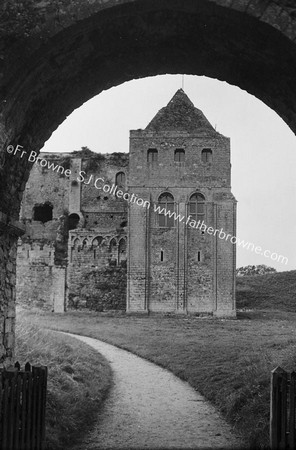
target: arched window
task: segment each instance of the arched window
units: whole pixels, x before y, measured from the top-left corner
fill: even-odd
[[[160,211],[158,215],[158,221],[159,227],[174,227],[174,214],[173,214],[175,209],[174,198],[170,193],[163,193],[165,194],[161,194],[158,200],[159,211]]]
[[[70,262],[74,261],[73,260],[73,256],[74,252],[79,252],[81,247],[80,242],[81,241],[77,238],[76,237],[72,243],[70,255]]]
[[[118,186],[124,186],[125,184],[125,176],[124,172],[120,172],[116,174],[115,183]]]
[[[80,220],[79,214],[73,213],[69,215],[68,220],[68,229],[71,230],[76,229]]]
[[[112,240],[110,241],[110,245],[109,249],[111,253],[112,252],[116,251],[117,247],[117,244],[116,239],[112,238]]]
[[[121,262],[126,260],[126,241],[125,239],[121,239],[119,242],[118,249],[118,263],[121,264]]]
[[[78,248],[80,245],[80,241],[77,237],[73,242],[73,247],[74,249],[78,249]]]
[[[203,149],[201,154],[201,158],[203,163],[208,163],[212,162],[212,150],[208,148],[204,149]]]
[[[150,148],[152,149],[148,149],[147,155],[147,159],[148,163],[156,163],[158,160],[158,150],[154,148]]]
[[[118,250],[117,243],[116,239],[112,238],[110,242],[109,250],[110,254],[110,264],[113,265],[117,265],[118,254]]]
[[[95,248],[96,248],[102,243],[103,237],[99,236],[97,236],[93,239],[92,243],[92,247]]]
[[[93,239],[92,243],[93,255],[94,261],[97,257],[97,252],[98,248],[101,244],[103,240],[103,237],[99,236],[97,236]]]
[[[185,162],[185,153],[184,149],[176,149],[174,155],[174,161],[177,162]]]
[[[189,214],[193,220],[198,221],[198,220],[202,220],[204,219],[205,211],[205,198],[202,194],[198,193],[194,193],[196,194],[191,195],[189,203]]]

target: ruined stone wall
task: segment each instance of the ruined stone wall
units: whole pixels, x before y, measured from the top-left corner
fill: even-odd
[[[84,307],[94,309],[125,309],[126,273],[126,238],[127,214],[127,202],[109,191],[118,182],[117,174],[124,173],[124,179],[120,187],[125,193],[127,184],[129,158],[127,154],[95,154],[86,150],[75,154],[82,157],[80,176],[78,178],[81,185],[81,212],[84,218],[84,226],[70,232],[68,276],[67,280],[68,302],[69,307],[79,308]],[[87,280],[91,272],[91,285]]]
[[[120,309],[125,309],[126,303],[126,262],[127,258],[126,249],[126,234],[124,230],[121,230],[120,234],[114,235],[102,232],[78,229],[70,231],[69,250],[69,259],[67,285],[68,287],[68,304],[70,308],[88,308],[97,310]]]
[[[123,199],[109,193],[107,188],[116,184],[116,175],[120,173],[124,173],[125,179],[121,188],[126,191],[128,173],[129,155],[123,153],[105,154],[94,154],[89,158],[83,158],[81,170],[83,171],[81,178],[81,209],[86,221],[85,226],[89,228],[96,226],[102,228],[119,227],[121,222],[127,218],[127,202]]]
[[[30,224],[33,220],[33,210],[35,205],[42,204],[49,201],[53,206],[53,220],[57,220],[66,211],[68,211],[69,201],[69,190],[70,186],[69,179],[64,173],[58,172],[47,167],[41,167],[39,163],[35,163],[32,168],[23,197],[20,218]],[[67,169],[69,168],[69,159],[68,154],[56,155],[58,154],[41,153],[42,158],[57,165]],[[35,228],[32,230],[28,229],[27,235],[34,235],[35,238],[41,237],[43,228],[41,228],[40,224],[35,223]],[[50,230],[45,228],[45,234],[48,238]],[[43,224],[48,228],[49,224]]]
[[[18,247],[16,279],[17,277],[16,293],[17,291],[16,299],[17,303],[24,307],[35,307],[50,311],[63,312],[65,303],[65,281],[66,271],[65,267],[55,265],[55,243],[50,241],[44,242],[37,240],[31,239],[30,242],[27,240],[23,242],[20,239]]]
[[[68,154],[42,154],[42,158],[70,171],[63,173],[34,164],[26,189],[22,205],[21,218],[27,230],[20,241],[18,249],[17,278],[17,301],[24,306],[41,308],[63,312],[66,304],[73,306],[73,298],[80,294],[87,273],[95,268],[99,269],[101,284],[104,277],[105,269],[115,265],[121,267],[121,263],[126,260],[126,242],[122,244],[121,240],[125,235],[125,228],[127,224],[127,202],[102,189],[105,184],[109,188],[116,182],[118,173],[124,173],[125,178],[122,188],[125,192],[126,179],[128,172],[128,155],[122,154],[100,155],[85,149]],[[45,222],[36,219],[34,215],[35,208],[47,203],[52,204],[52,219]],[[122,300],[125,289],[122,282],[122,274],[126,268],[116,272],[111,285],[120,292],[120,300],[118,305],[122,306]],[[70,224],[70,218],[73,213],[79,214],[79,221],[76,225],[80,231],[72,232],[68,256],[68,228]],[[88,295],[85,289],[85,296],[79,299],[79,304],[85,306],[87,297],[95,298],[93,291]],[[106,238],[102,245],[95,246],[94,239],[102,233]],[[108,306],[108,296],[104,295],[104,305]],[[107,270],[106,277],[110,282],[110,275]],[[109,306],[116,303],[113,298]],[[115,242],[115,245],[110,245],[110,241]],[[124,247],[124,255],[120,253]],[[100,182],[95,183],[99,178]]]
[[[25,232],[19,242],[17,256],[17,302],[26,307],[36,307],[51,311],[64,310],[66,274],[65,268],[67,255],[67,226],[66,219],[68,211],[69,185],[69,180],[62,170],[53,170],[46,167],[41,167],[39,163],[35,163],[33,167],[27,184],[22,203],[20,219],[25,226]],[[66,171],[69,167],[69,158],[67,154],[54,155],[45,153],[41,157],[54,165],[62,167]],[[52,215],[51,220],[36,220],[36,207],[43,207],[47,204],[52,205]]]

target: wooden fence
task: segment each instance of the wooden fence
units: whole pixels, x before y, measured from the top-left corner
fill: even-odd
[[[295,438],[296,434],[295,429],[295,408],[296,404],[295,400],[296,392],[296,372],[289,373],[279,367],[278,367],[271,372],[271,388],[270,411],[270,446],[272,450],[279,449],[296,449],[296,445]]]
[[[43,366],[32,366],[27,362],[24,372],[20,370],[20,365],[16,363],[15,368],[7,370],[0,369],[0,450],[43,450],[45,447],[45,413],[46,399],[47,377],[47,368]]]

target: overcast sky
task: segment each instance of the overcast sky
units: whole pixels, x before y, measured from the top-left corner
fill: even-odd
[[[238,202],[238,220],[237,237],[288,258],[289,263],[285,265],[242,248],[237,247],[237,267],[250,264],[264,264],[274,267],[279,271],[296,269],[296,204],[295,200],[296,186],[296,136],[276,113],[259,100],[242,90],[226,83],[204,77],[190,76],[185,75],[184,90],[196,107],[201,109],[212,125],[217,127],[217,131],[231,138],[232,191]],[[160,108],[166,105],[174,94],[182,85],[182,75],[167,75],[131,81],[104,92],[87,102],[69,116],[52,135],[42,150],[49,152],[69,152],[86,146],[96,153],[129,152],[129,129],[145,128]]]

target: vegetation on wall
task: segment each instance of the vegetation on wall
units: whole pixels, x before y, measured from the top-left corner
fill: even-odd
[[[54,261],[55,265],[60,266],[67,266],[68,248],[68,239],[69,235],[68,230],[68,212],[65,210],[63,215],[59,217],[59,225],[57,231],[56,239],[54,243],[55,250],[54,255]]]
[[[117,310],[125,310],[126,306],[126,286],[127,284],[126,263],[121,266],[112,266],[97,270],[93,270],[85,273],[81,279],[79,293],[69,293],[69,306],[76,309],[85,308],[96,311]]]
[[[74,150],[73,155],[82,159],[82,168],[86,173],[99,171],[102,163],[108,161],[113,164],[123,167],[127,167],[129,163],[128,154],[119,152],[115,152],[111,154],[107,154],[96,153],[92,151],[86,146],[81,148],[81,150],[75,151]]]

